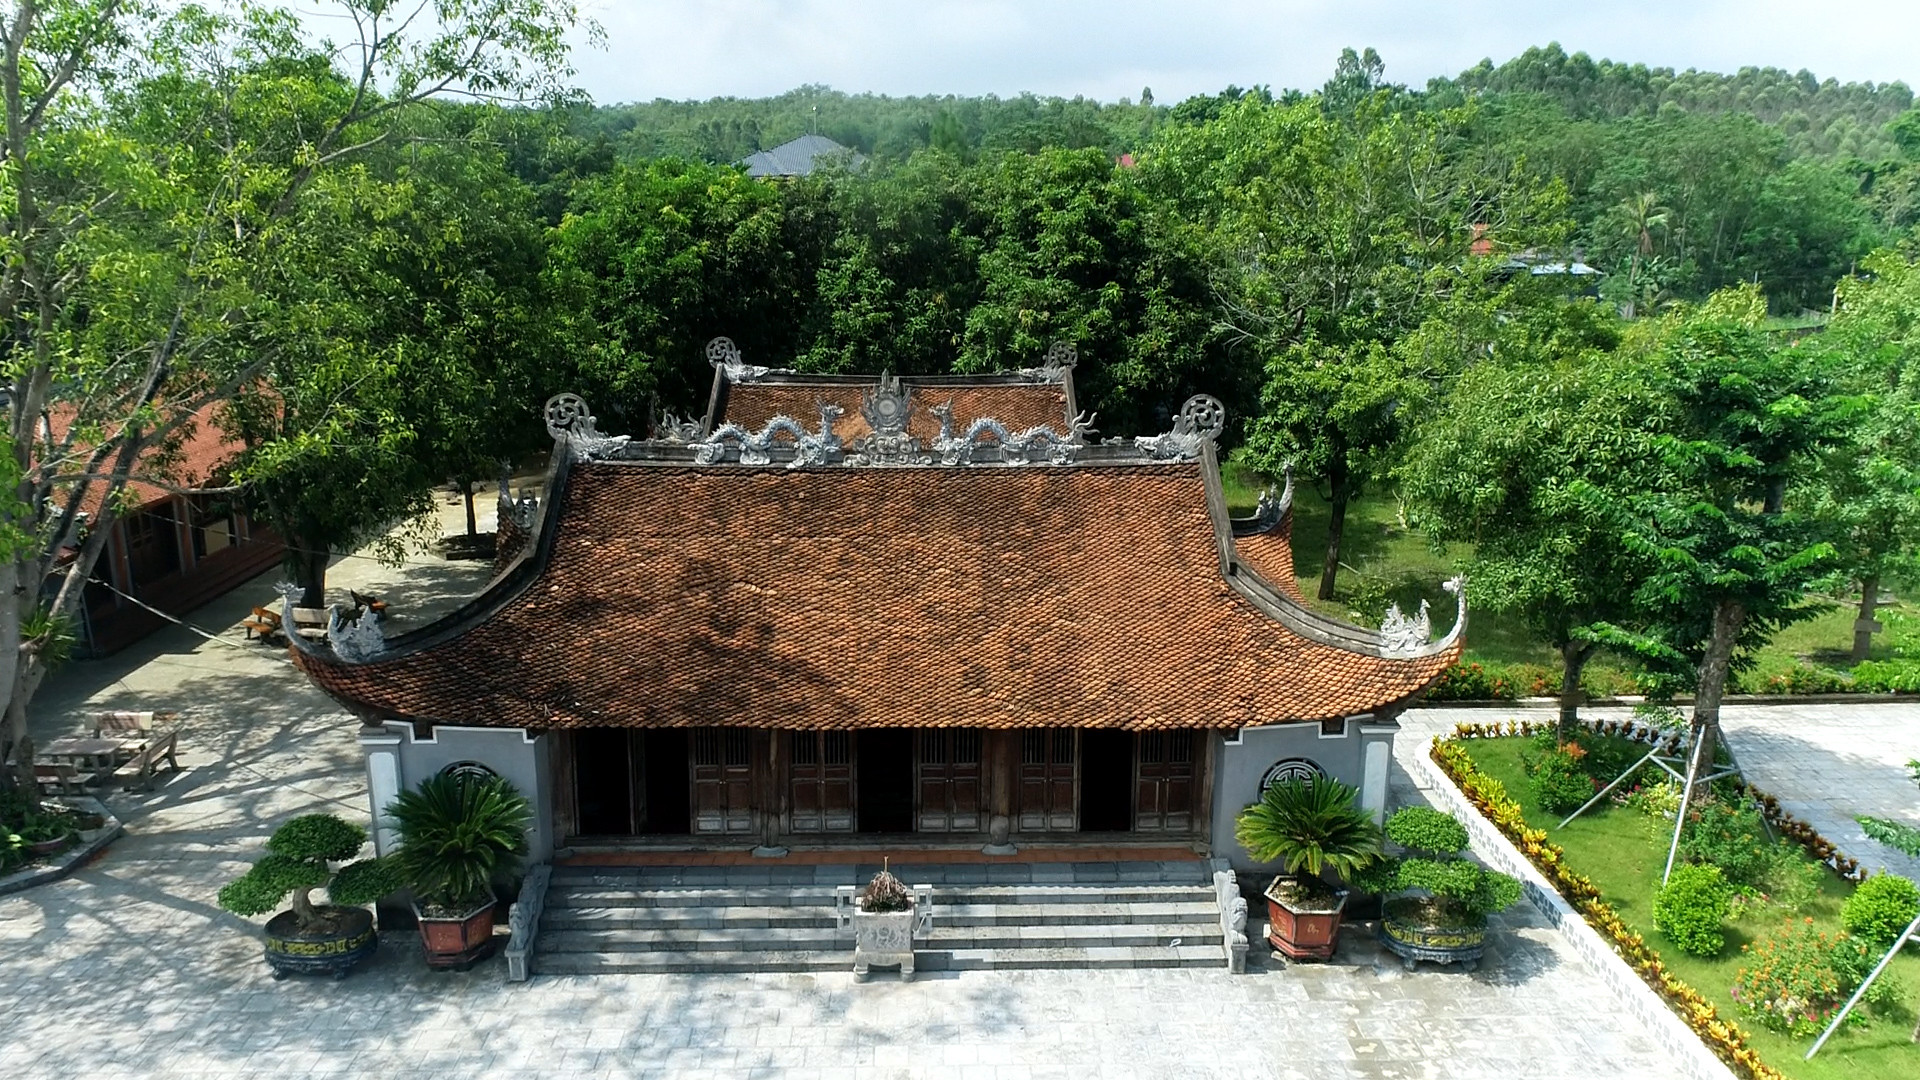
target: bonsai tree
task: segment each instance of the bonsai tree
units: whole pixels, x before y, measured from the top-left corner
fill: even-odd
[[[1484,868],[1461,856],[1468,846],[1467,830],[1456,818],[1427,807],[1407,807],[1395,813],[1385,824],[1386,837],[1408,853],[1401,857],[1383,859],[1360,874],[1356,884],[1372,892],[1409,894],[1392,905],[1400,916],[1427,926],[1454,927],[1484,927],[1486,916],[1510,906],[1520,898],[1521,886],[1517,878]]]
[[[526,830],[531,819],[531,806],[510,782],[497,776],[481,779],[445,773],[432,776],[413,789],[402,793],[387,809],[395,824],[399,847],[392,856],[406,883],[429,914],[453,914],[470,910],[492,900],[495,881],[511,873],[526,848]]]
[[[1381,856],[1380,828],[1356,804],[1358,789],[1327,777],[1309,781],[1294,779],[1268,785],[1260,800],[1247,806],[1236,819],[1235,839],[1259,862],[1281,862],[1288,874],[1304,871],[1316,879],[1329,869],[1346,880]]]
[[[332,904],[359,908],[397,890],[402,882],[391,860],[376,858],[360,860],[332,871],[332,865],[355,857],[367,840],[366,830],[330,814],[308,814],[289,819],[267,840],[267,851],[246,874],[223,887],[216,898],[221,908],[244,917],[270,913],[291,895],[292,909],[301,933],[324,929],[328,921],[325,907],[312,903],[311,891],[324,887]]]

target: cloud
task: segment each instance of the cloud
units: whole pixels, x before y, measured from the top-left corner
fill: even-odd
[[[1418,86],[1433,76],[1454,74],[1488,56],[1499,63],[1528,47],[1557,40],[1570,52],[1669,67],[1732,71],[1744,66],[1774,66],[1848,80],[1911,81],[1920,37],[1920,5],[1910,0],[1826,0],[1815,9],[1804,0],[1601,0],[1570,4],[1523,0],[1161,0],[589,0],[587,11],[607,30],[607,48],[575,52],[579,84],[599,102],[771,95],[805,84],[890,94],[1053,94],[1114,100],[1150,85],[1163,103],[1233,84],[1312,88],[1325,81],[1342,46],[1377,48],[1388,63],[1388,78]]]

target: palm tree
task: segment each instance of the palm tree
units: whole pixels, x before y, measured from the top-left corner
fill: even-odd
[[[1628,298],[1624,314],[1631,319],[1634,315],[1637,278],[1642,260],[1653,256],[1653,234],[1655,230],[1665,230],[1673,211],[1660,204],[1657,194],[1645,192],[1622,201],[1615,209],[1625,225],[1624,230],[1634,245],[1630,260],[1628,283]]]

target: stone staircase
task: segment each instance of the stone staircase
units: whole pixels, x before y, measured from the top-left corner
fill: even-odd
[[[835,886],[865,882],[880,867],[842,865],[709,868],[555,867],[529,965],[533,974],[850,971],[852,935],[835,927]],[[1226,967],[1217,903],[1204,862],[1189,861],[905,866],[894,868],[902,882],[933,884],[933,931],[915,944],[918,971],[1054,968]]]

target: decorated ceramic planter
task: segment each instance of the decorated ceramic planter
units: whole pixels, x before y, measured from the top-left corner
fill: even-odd
[[[1288,896],[1287,886],[1299,879],[1283,875],[1273,879],[1265,893],[1269,911],[1268,943],[1276,950],[1291,959],[1330,959],[1336,950],[1338,933],[1349,894],[1347,890],[1330,890],[1324,901]]]
[[[64,849],[75,836],[70,833],[63,836],[47,840],[32,842],[25,845],[26,849],[31,855],[42,857],[55,854]]]
[[[325,917],[327,925],[311,931],[302,931],[295,913],[287,910],[272,917],[266,925],[265,958],[277,980],[292,974],[327,974],[341,979],[358,963],[377,950],[377,939],[371,912],[363,908],[322,905],[315,910]]]
[[[1379,938],[1387,948],[1401,957],[1405,968],[1410,971],[1422,960],[1445,964],[1459,963],[1465,971],[1472,971],[1477,967],[1484,952],[1487,929],[1483,918],[1475,925],[1438,925],[1428,916],[1424,898],[1401,897],[1389,901],[1384,905]]]
[[[494,929],[495,901],[489,901],[460,915],[450,916],[428,915],[416,904],[414,908],[429,968],[454,969],[465,970],[492,953],[494,946]]]

